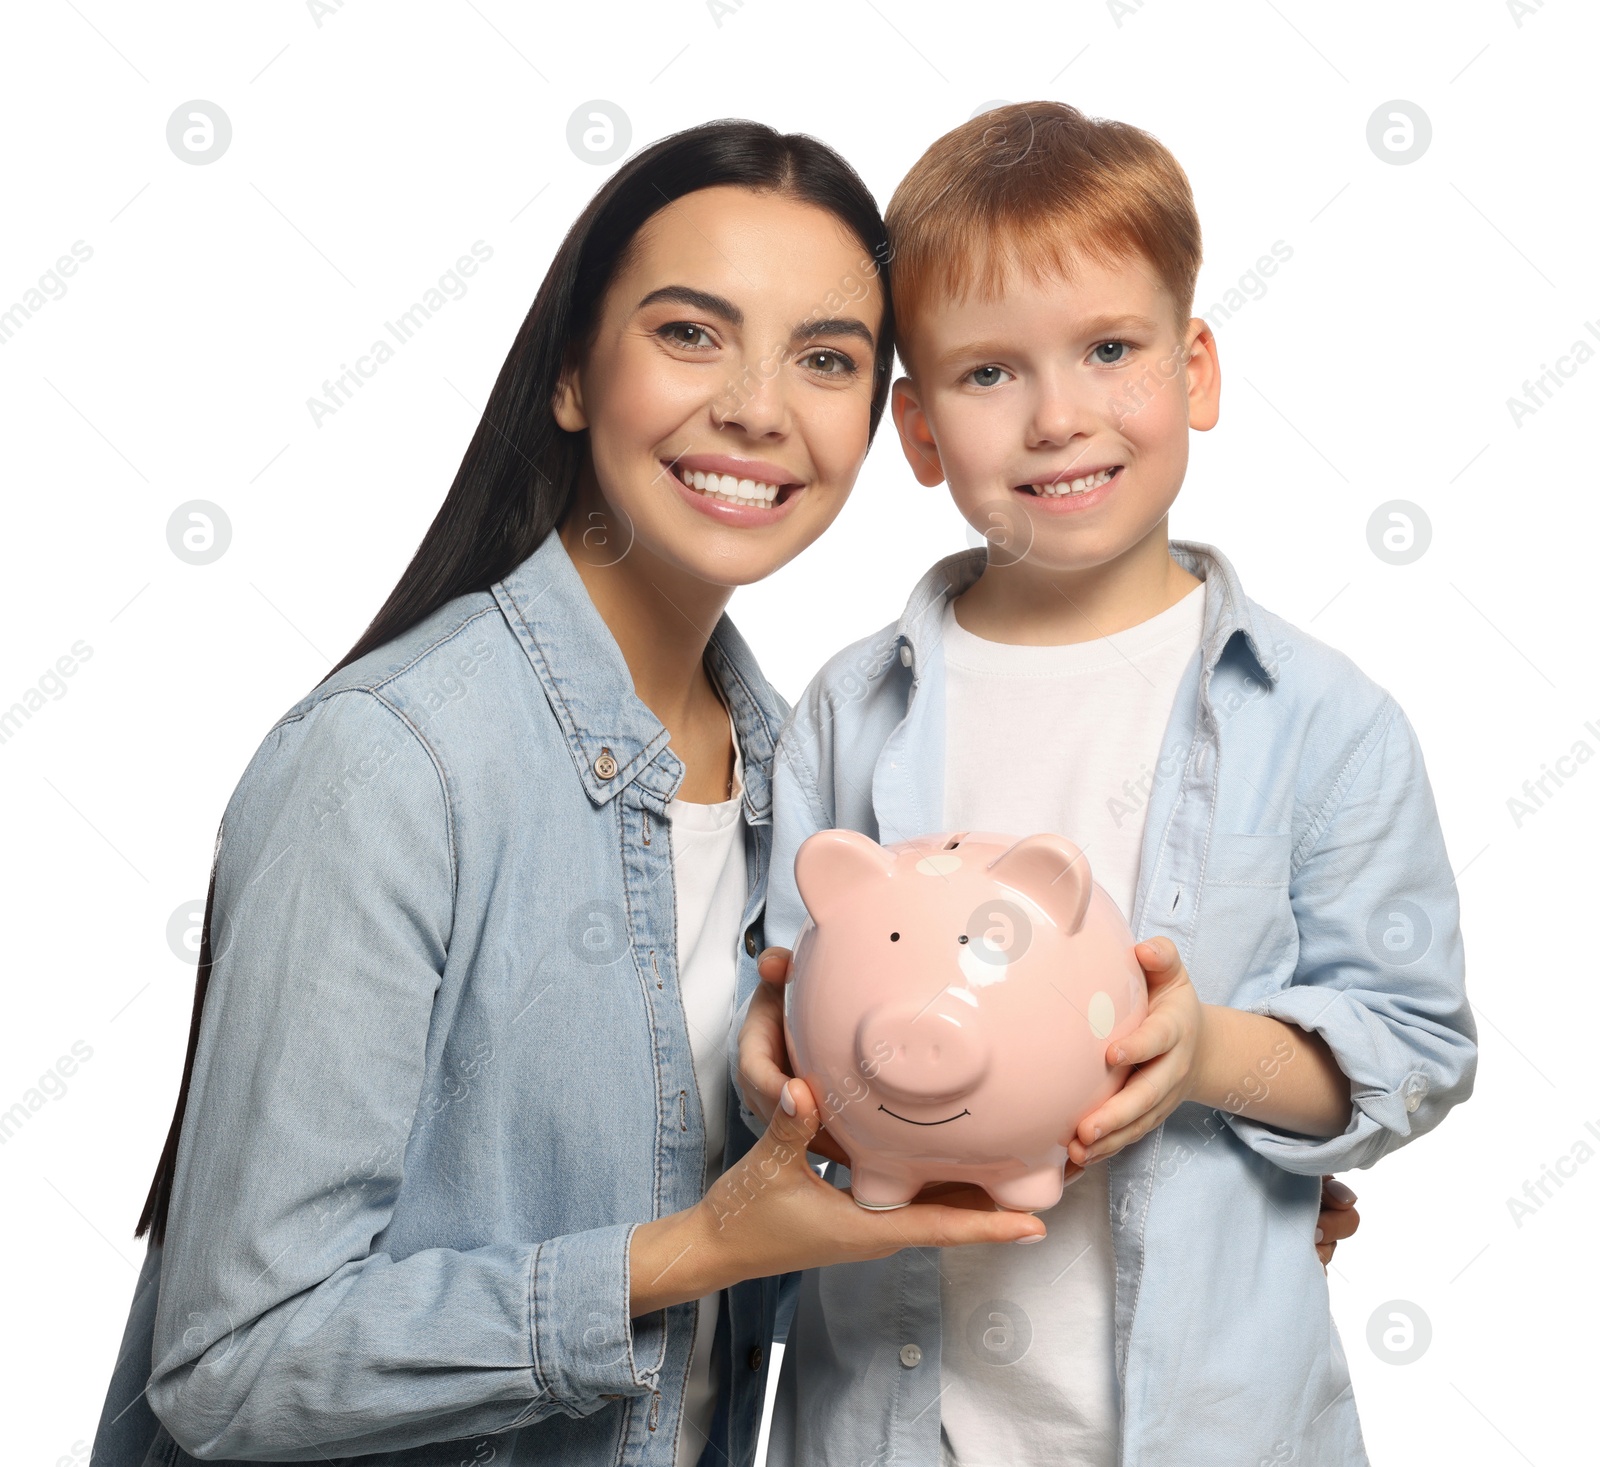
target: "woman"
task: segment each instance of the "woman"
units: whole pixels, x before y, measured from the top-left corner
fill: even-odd
[[[848,495],[882,411],[892,356],[883,228],[870,195],[844,162],[815,141],[736,121],[694,129],[647,148],[609,180],[567,236],[515,341],[445,504],[379,616],[337,669],[271,729],[230,801],[218,837],[183,1090],[137,1235],[151,1238],[94,1450],[97,1464],[346,1457],[395,1463],[751,1461],[781,1273],[916,1247],[1013,1240],[1042,1231],[1029,1216],[927,1201],[890,1215],[864,1212],[814,1176],[803,1160],[819,1119],[800,1081],[759,1141],[740,1125],[725,1066],[734,999],[754,989],[768,851],[770,758],[781,706],[722,610],[734,586],[767,576],[822,534]]]
[[[844,162],[817,141],[730,121],[679,134],[643,151],[606,184],[567,236],[515,341],[446,502],[379,616],[337,669],[272,728],[229,803],[219,833],[183,1091],[138,1231],[151,1239],[96,1445],[96,1463],[365,1456],[392,1463],[682,1461],[751,1460],[779,1278],[785,1271],[921,1246],[1015,1239],[1043,1230],[1033,1217],[927,1203],[887,1216],[858,1210],[805,1165],[817,1111],[802,1084],[759,1143],[737,1123],[725,1062],[739,961],[753,988],[768,844],[769,762],[781,706],[722,609],[735,586],[767,576],[822,534],[850,490],[883,407],[892,355],[882,222],[870,194]]]

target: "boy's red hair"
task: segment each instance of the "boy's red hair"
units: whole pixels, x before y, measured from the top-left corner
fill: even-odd
[[[896,189],[886,214],[892,249],[892,280],[897,333],[904,347],[914,343],[919,317],[935,300],[997,294],[1009,272],[1021,267],[1036,276],[1054,272],[1070,279],[1075,253],[1112,267],[1134,257],[1145,260],[1174,300],[1180,332],[1190,318],[1201,252],[1201,231],[1188,179],[1172,153],[1152,135],[1128,123],[1088,117],[1070,105],[1038,100],[995,108],[948,132],[929,147]]]

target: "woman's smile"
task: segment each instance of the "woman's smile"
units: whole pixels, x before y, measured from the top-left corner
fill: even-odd
[[[663,467],[681,495],[696,509],[730,525],[760,526],[777,522],[806,488],[804,480],[772,462],[711,453],[690,453],[663,460]]]

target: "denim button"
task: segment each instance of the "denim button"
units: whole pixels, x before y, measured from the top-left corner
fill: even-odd
[[[758,949],[753,929],[747,931],[745,935],[744,942],[745,949],[748,954],[753,957],[757,955]]]
[[[593,766],[596,776],[603,781],[608,780],[615,776],[618,770],[618,765],[608,748],[603,750],[595,761]]]
[[[750,1350],[748,1358],[749,1368],[753,1371],[760,1371],[764,1358],[764,1353],[761,1345],[756,1345]]]
[[[912,666],[913,660],[913,653],[908,643],[902,643],[899,654],[900,660],[904,666],[908,668]]]
[[[909,1343],[902,1346],[899,1352],[899,1357],[903,1366],[907,1368],[914,1368],[921,1363],[923,1356],[920,1346],[914,1343]]]

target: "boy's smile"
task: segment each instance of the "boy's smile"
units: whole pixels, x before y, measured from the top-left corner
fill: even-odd
[[[1108,565],[1141,547],[1166,557],[1166,514],[1184,479],[1190,428],[1209,429],[1216,421],[1220,379],[1212,333],[1199,317],[1179,325],[1171,296],[1142,257],[1107,265],[1079,254],[1070,278],[1013,268],[998,296],[941,301],[922,312],[906,350],[910,376],[895,385],[894,411],[905,451],[923,484],[946,482],[963,516],[982,533],[992,529],[997,517],[1027,519],[1018,529],[1030,563],[1054,573],[1087,571]]]
[[[1122,464],[1080,470],[1077,466],[1048,481],[1015,486],[1017,492],[1030,495],[1041,502],[1038,508],[1042,511],[1066,513],[1083,511],[1100,504],[1109,496],[1111,482],[1122,469]]]

